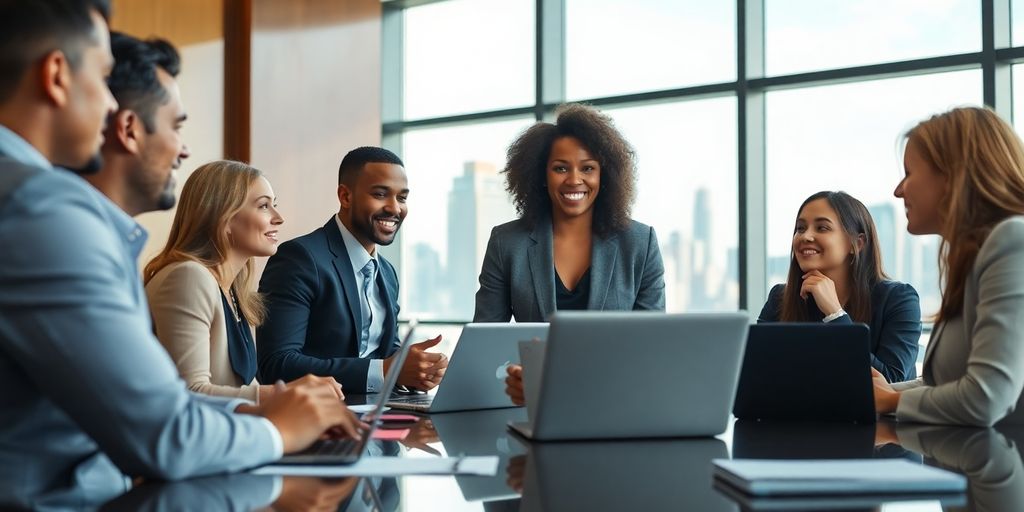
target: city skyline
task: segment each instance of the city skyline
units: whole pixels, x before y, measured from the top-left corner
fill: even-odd
[[[409,248],[408,282],[415,284],[407,290],[406,308],[420,317],[461,321],[472,319],[479,274],[491,228],[517,217],[496,165],[484,161],[472,160],[463,163],[462,174],[452,177],[447,195],[446,217],[447,235],[443,248],[420,240]],[[690,225],[684,226],[667,219],[655,227],[665,267],[666,310],[677,312],[734,310],[739,306],[738,247],[725,245],[724,255],[713,239],[717,235],[732,235],[717,230],[713,194],[707,187],[698,187],[690,200],[692,213]],[[893,202],[871,204],[868,208],[875,222],[884,266],[890,278],[908,283],[918,291],[924,318],[936,312],[940,300],[937,262],[938,238],[909,235],[897,220],[902,213]],[[786,281],[791,254],[769,254],[766,263],[767,288]],[[750,304],[750,310],[761,306]]]

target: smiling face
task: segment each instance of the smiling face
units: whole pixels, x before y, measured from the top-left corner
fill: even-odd
[[[174,172],[190,154],[184,143],[180,133],[181,128],[187,116],[182,102],[178,85],[172,76],[161,68],[157,68],[157,78],[167,94],[167,101],[157,107],[153,115],[152,132],[145,129],[139,129],[139,167],[130,177],[133,194],[138,195],[141,211],[166,210],[174,206],[176,185]]]
[[[347,183],[343,183],[337,188],[341,210],[339,215],[348,230],[370,254],[374,254],[376,245],[388,245],[392,243],[402,223],[408,212],[407,201],[409,190],[407,178],[404,168],[396,164],[380,162],[372,162],[365,164],[362,170]]]
[[[906,146],[904,157],[905,175],[894,191],[895,197],[903,199],[907,221],[907,230],[913,234],[941,234],[942,217],[941,212],[942,201],[947,189],[947,183],[945,177],[925,159],[914,140],[909,140]]]
[[[238,256],[245,258],[252,257],[270,256],[276,253],[279,242],[278,237],[278,227],[282,224],[283,220],[277,210],[273,191],[268,181],[264,177],[259,177],[251,183],[243,206],[230,220],[227,227],[232,251]]]
[[[552,205],[553,216],[557,219],[565,219],[593,213],[593,207],[600,189],[601,165],[575,137],[566,136],[556,139],[552,145],[547,163],[546,178],[547,189]]]
[[[792,246],[793,253],[801,270],[805,272],[816,270],[825,273],[844,266],[848,266],[853,248],[848,236],[843,228],[838,215],[825,197],[808,202],[801,210],[795,225]]]

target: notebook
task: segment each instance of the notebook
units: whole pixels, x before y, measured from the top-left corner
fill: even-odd
[[[938,493],[963,492],[968,482],[964,476],[941,469],[914,463],[900,459],[792,460],[744,459],[740,460],[716,459],[714,463],[714,477],[746,493],[757,496],[837,494],[908,493]]]

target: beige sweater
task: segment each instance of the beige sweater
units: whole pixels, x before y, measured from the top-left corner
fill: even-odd
[[[186,261],[169,265],[156,274],[145,287],[157,337],[176,364],[178,371],[190,390],[208,395],[236,397],[257,401],[259,384],[255,378],[249,383],[243,383],[232,369],[228,353],[225,315],[219,285],[212,272],[198,262]]]

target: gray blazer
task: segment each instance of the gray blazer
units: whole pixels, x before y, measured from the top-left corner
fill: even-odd
[[[990,426],[998,422],[1024,425],[1024,408],[1021,403],[1021,394],[1024,387],[1024,216],[1016,216],[1003,221],[994,228],[982,246],[966,282],[962,315],[936,325],[926,351],[921,379],[893,385],[902,392],[896,414],[900,421],[978,426]]]
[[[556,310],[552,223],[543,221],[532,229],[521,219],[494,227],[488,243],[479,279],[480,287],[476,295],[474,322],[506,322],[514,317],[517,322],[544,322]],[[665,310],[664,268],[654,228],[632,220],[624,231],[604,237],[594,236],[590,273],[591,279],[588,310]]]

